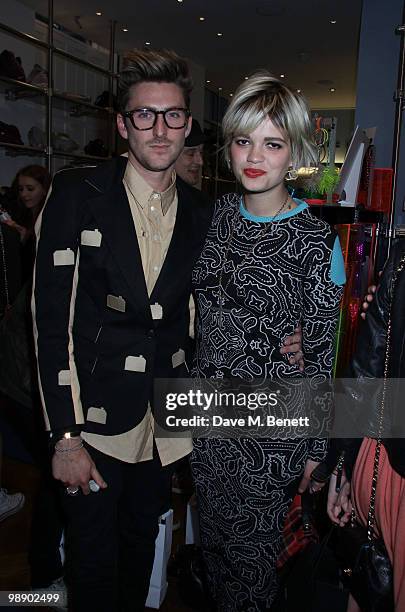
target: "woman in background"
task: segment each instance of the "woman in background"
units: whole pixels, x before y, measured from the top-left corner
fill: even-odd
[[[290,197],[284,180],[295,175],[298,167],[316,165],[316,154],[312,144],[309,114],[305,101],[268,72],[264,71],[252,76],[240,86],[232,99],[223,121],[226,160],[242,187],[243,195],[229,194],[218,200],[205,245],[193,273],[193,286],[197,307],[197,332],[194,377],[224,379],[229,378],[260,382],[315,377],[318,383],[331,378],[334,338],[344,280],[343,260],[338,238],[331,227],[311,214],[306,203]],[[208,572],[210,590],[219,612],[255,612],[268,610],[277,593],[276,561],[281,547],[284,519],[294,495],[307,489],[314,470],[326,454],[326,440],[293,437],[269,439],[243,437],[234,439],[202,438],[195,440],[191,461],[196,488],[200,517],[201,541]],[[305,368],[303,372],[280,351],[282,340],[302,324]],[[311,492],[319,487],[313,479],[310,485]]]
[[[38,165],[30,165],[19,170],[12,184],[12,191],[15,195],[14,205],[9,210],[12,219],[5,222],[19,233],[23,248],[22,252],[23,266],[23,278],[26,280],[31,278],[35,256],[35,243],[34,228],[36,220],[44,205],[51,182],[51,178],[49,173],[46,168]]]

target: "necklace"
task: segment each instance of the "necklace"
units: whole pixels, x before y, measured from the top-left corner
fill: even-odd
[[[223,305],[225,297],[225,292],[236,273],[243,265],[247,259],[254,251],[254,250],[261,240],[271,227],[274,228],[274,222],[277,221],[276,228],[280,219],[277,219],[285,207],[290,197],[289,192],[287,195],[281,206],[273,217],[271,221],[265,223],[252,247],[247,252],[240,263],[236,267],[224,287],[222,282],[224,269],[227,262],[230,246],[232,242],[239,214],[239,209],[235,213],[229,237],[227,241],[219,277],[218,292],[218,308],[219,316],[218,321],[220,329],[223,325]]]

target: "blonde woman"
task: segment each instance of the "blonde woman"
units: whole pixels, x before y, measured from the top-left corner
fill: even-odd
[[[305,203],[290,197],[285,181],[301,166],[313,166],[316,162],[307,107],[303,99],[267,72],[260,72],[245,81],[235,93],[223,121],[226,158],[242,188],[243,195],[229,194],[218,200],[204,248],[193,272],[193,285],[197,306],[197,346],[193,375],[203,378],[240,378],[250,382],[315,376],[320,381],[331,377],[334,337],[344,276],[342,254],[337,236],[329,225],[313,216]],[[277,590],[276,563],[281,544],[284,519],[291,501],[298,489],[315,491],[319,486],[309,478],[326,453],[326,441],[317,439],[221,439],[215,438],[195,440],[192,464],[199,506],[202,545],[209,576],[209,586],[219,612],[254,612],[267,610],[274,600]],[[304,373],[280,351],[283,339],[302,324],[305,368]]]

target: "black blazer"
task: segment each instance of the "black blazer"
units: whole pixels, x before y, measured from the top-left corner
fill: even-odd
[[[123,180],[127,159],[120,157],[95,168],[85,168],[62,171],[55,176],[51,194],[43,212],[38,244],[33,293],[33,312],[40,384],[47,427],[52,430],[68,430],[77,425],[85,431],[107,435],[121,434],[138,425],[144,416],[151,397],[154,377],[170,378],[185,374],[179,356],[187,350],[192,268],[201,251],[212,213],[203,194],[178,179],[178,210],[172,238],[165,261],[150,298],[147,292],[137,238]],[[150,306],[156,303],[163,308],[163,318],[153,320]],[[105,418],[93,418],[101,409],[106,411]]]

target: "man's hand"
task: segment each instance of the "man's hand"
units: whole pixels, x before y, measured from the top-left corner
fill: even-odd
[[[302,373],[304,370],[304,363],[302,347],[302,330],[300,325],[295,330],[294,334],[286,337],[284,341],[284,346],[280,350],[280,354],[295,353],[289,359],[290,365],[299,364],[299,369]]]
[[[78,450],[74,450],[63,452],[55,452],[52,459],[52,470],[54,478],[61,481],[67,487],[80,487],[85,495],[90,494],[89,482],[92,478],[98,484],[101,489],[105,489],[107,485],[98,471],[94,462],[85,448],[81,448]],[[57,443],[58,449],[63,450],[77,446],[80,442],[80,438],[73,438],[66,440],[62,440]]]
[[[345,475],[343,470],[341,481],[340,491],[336,491],[336,482],[337,478],[336,474],[332,474],[330,481],[327,504],[327,512],[330,519],[333,523],[341,527],[343,527],[349,520],[351,515],[352,507],[350,498],[351,486]]]

